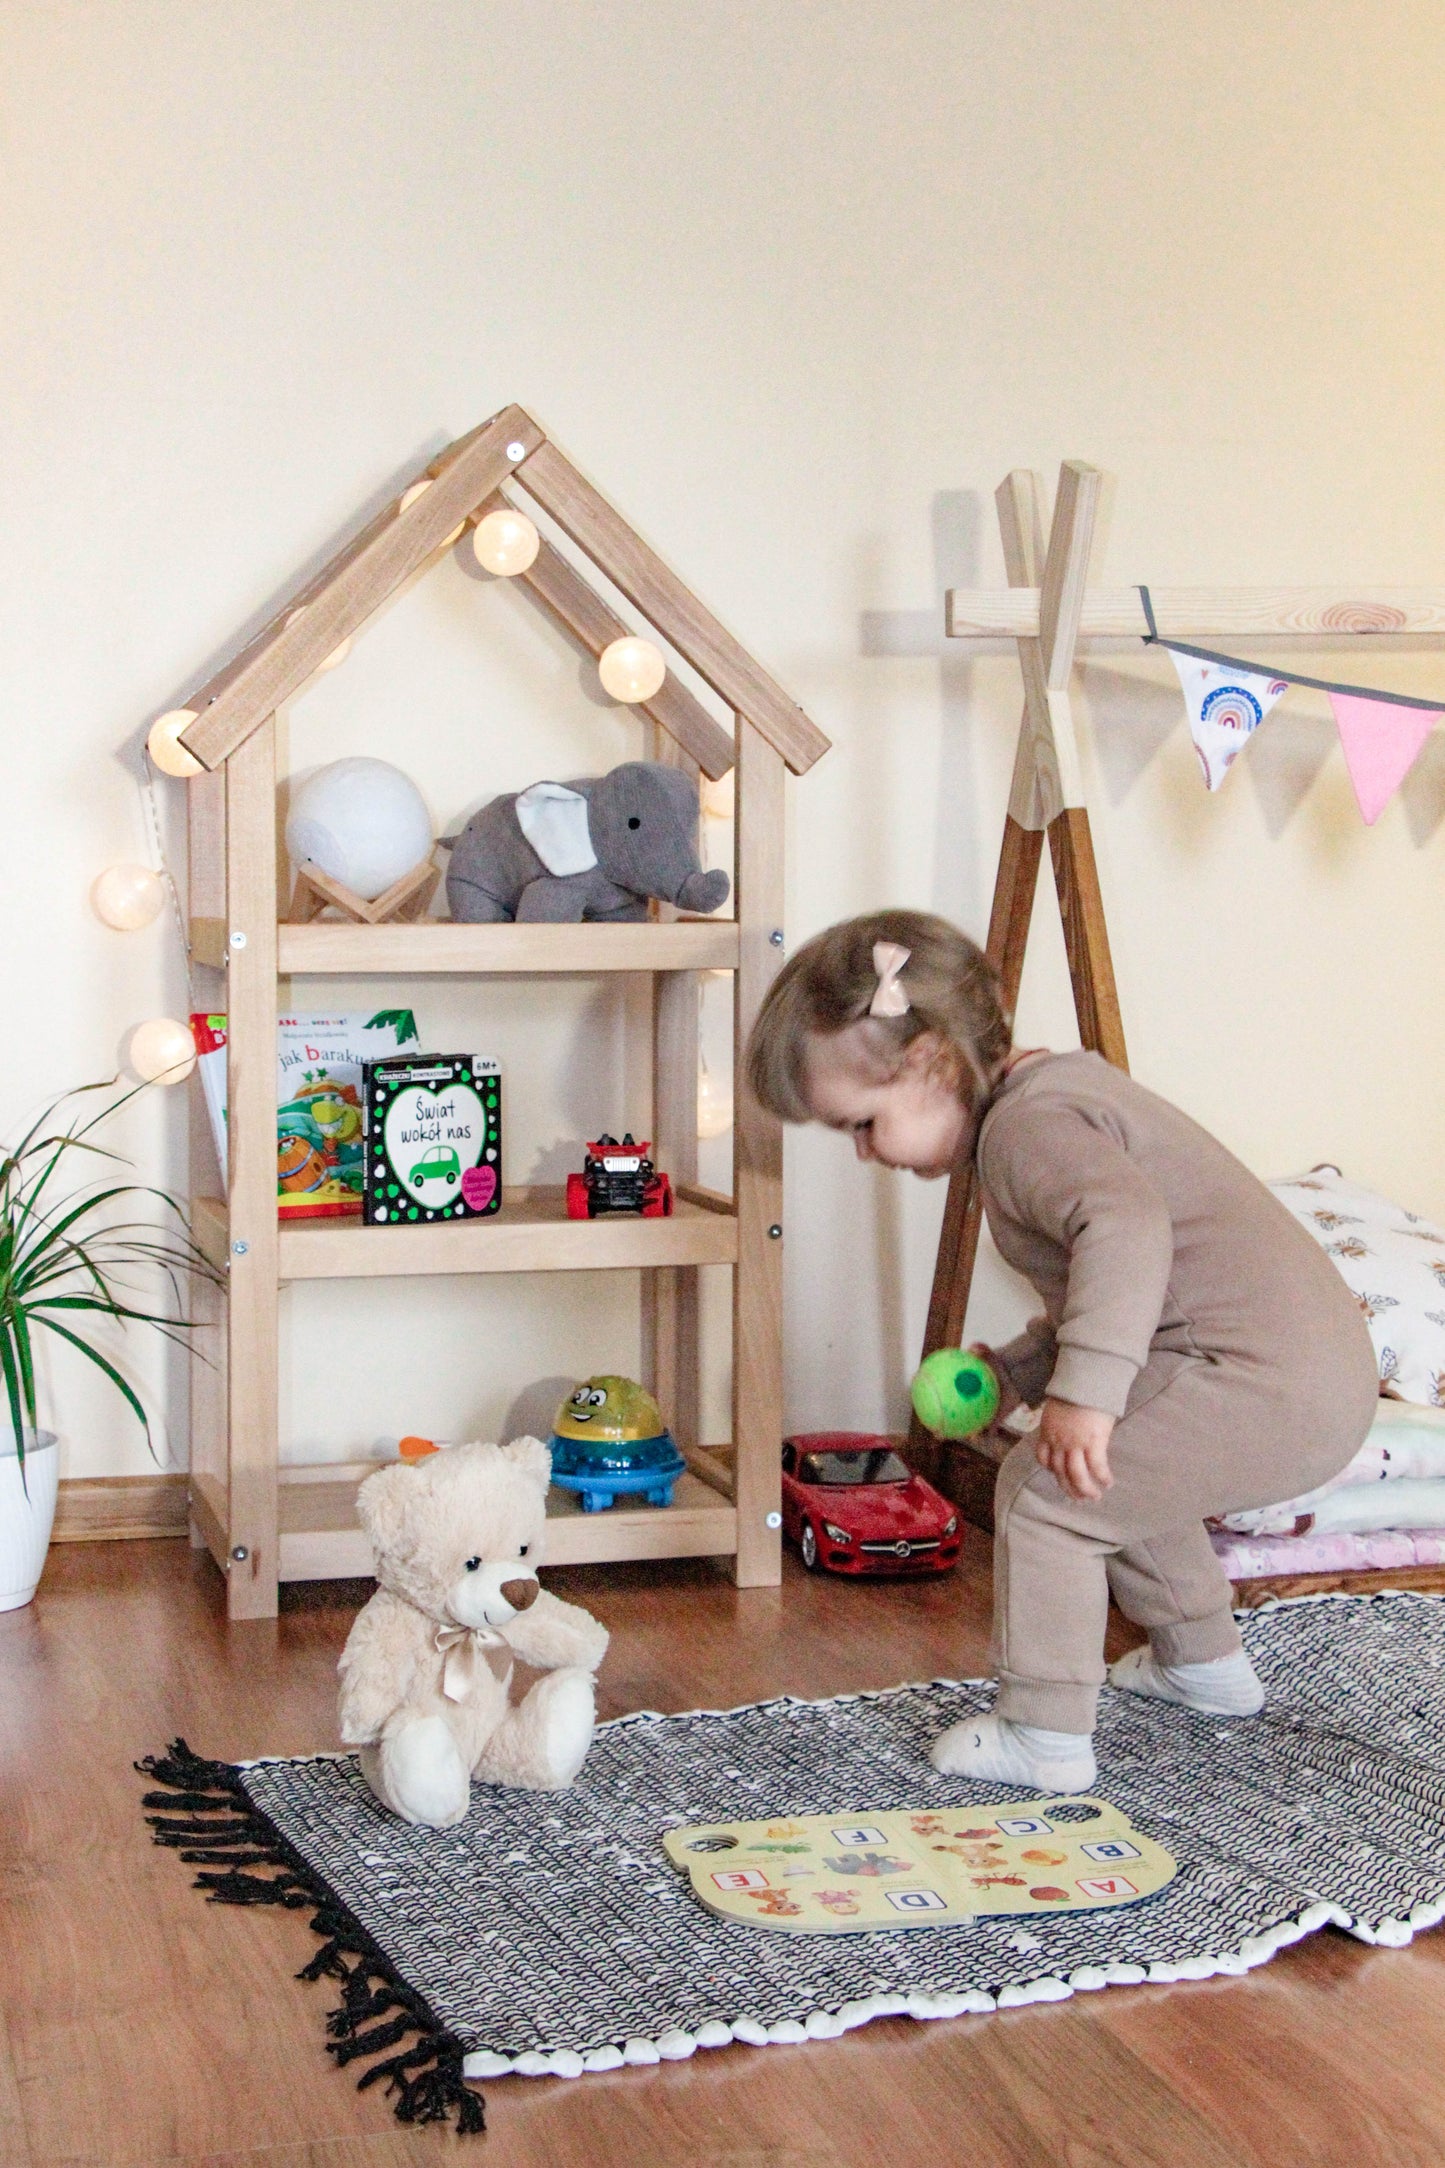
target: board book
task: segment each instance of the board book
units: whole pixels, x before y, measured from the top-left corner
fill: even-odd
[[[473,1218],[498,1212],[501,1204],[501,1085],[499,1063],[481,1055],[428,1055],[368,1062],[364,1082],[364,1220],[369,1225],[400,1225]]]
[[[957,1924],[985,1915],[1030,1915],[1113,1908],[1153,1896],[1168,1885],[1177,1870],[1174,1858],[1112,1806],[1096,1798],[1074,1797],[988,1803],[982,1806],[790,1817],[679,1828],[663,1834],[670,1861],[689,1875],[694,1893],[707,1908],[727,1919],[796,1934],[835,1934]]]
[[[419,1037],[413,1013],[408,1009],[332,1016],[282,1016],[277,1023],[277,1161],[278,1213],[282,1219],[352,1216],[361,1214],[364,1165],[362,1096],[365,1063],[396,1052]],[[227,1015],[212,1013],[190,1015],[201,1081],[219,1161],[223,1190],[227,1180]]]

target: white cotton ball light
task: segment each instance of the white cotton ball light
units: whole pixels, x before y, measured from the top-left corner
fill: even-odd
[[[147,750],[154,765],[165,773],[181,779],[202,773],[202,763],[180,743],[180,736],[196,719],[196,711],[185,708],[167,712],[156,719],[150,727],[147,739]]]
[[[478,522],[472,537],[473,554],[483,569],[499,577],[512,577],[527,571],[535,561],[540,549],[540,535],[533,521],[523,513],[508,508],[491,511]]]
[[[666,677],[666,665],[660,650],[651,642],[636,636],[625,636],[610,643],[600,654],[598,665],[602,685],[611,698],[625,704],[635,704],[652,698],[660,689]]]
[[[704,1066],[699,1076],[697,1098],[697,1134],[700,1140],[711,1140],[726,1134],[733,1126],[734,1116],[733,1095],[727,1084],[719,1083]]]
[[[195,1066],[196,1050],[193,1034],[187,1025],[173,1018],[161,1017],[141,1023],[132,1034],[129,1051],[130,1068],[144,1082],[178,1083],[188,1076]]]
[[[294,790],[286,826],[286,847],[297,866],[309,861],[364,900],[372,901],[429,855],[433,840],[432,823],[422,796],[411,779],[389,762],[367,757],[348,757],[324,766]]]
[[[117,930],[138,930],[152,923],[161,911],[164,900],[164,889],[160,877],[150,869],[133,863],[122,863],[107,868],[96,877],[90,892],[92,908],[103,923]]]

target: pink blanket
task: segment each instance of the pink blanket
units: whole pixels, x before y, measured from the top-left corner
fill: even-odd
[[[1445,1564],[1445,1529],[1406,1531],[1384,1530],[1358,1534],[1341,1533],[1307,1534],[1300,1536],[1246,1536],[1222,1530],[1211,1531],[1211,1541],[1230,1579],[1237,1581],[1275,1575],[1387,1569]]]

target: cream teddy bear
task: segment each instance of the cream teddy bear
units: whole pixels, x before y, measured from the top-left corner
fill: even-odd
[[[537,1438],[525,1437],[504,1446],[482,1442],[438,1451],[415,1464],[397,1463],[366,1479],[358,1493],[358,1515],[374,1549],[379,1587],[355,1621],[339,1663],[341,1736],[359,1749],[361,1770],[379,1801],[408,1822],[443,1828],[460,1822],[468,1811],[471,1779],[534,1790],[569,1786],[587,1754],[595,1724],[593,1674],[607,1647],[608,1633],[588,1612],[541,1589],[535,1573],[543,1552],[550,1453]],[[508,1693],[514,1658],[549,1673],[513,1704]]]

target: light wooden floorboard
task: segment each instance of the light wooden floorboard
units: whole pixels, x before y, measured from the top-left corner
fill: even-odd
[[[404,2131],[377,2090],[362,2096],[322,2052],[329,1988],[292,1978],[316,1947],[303,1913],[208,1907],[189,1886],[192,1870],[149,1844],[131,1761],[182,1732],[199,1752],[233,1758],[335,1745],[334,1663],[364,1585],[336,1582],[284,1591],[282,1617],[226,1629],[222,1584],[209,1558],[175,1542],[67,1546],[53,1554],[36,1604],[0,1618],[0,2155],[4,2168],[393,2168],[468,2157],[496,2168],[903,2168],[961,2161],[980,2168],[1368,2168],[1445,2161],[1445,1937],[1425,1936],[1406,1952],[1371,1950],[1329,1932],[1243,1980],[1117,1991],[983,2018],[923,2025],[888,2021],[818,2046],[699,2053],[691,2062],[574,2081],[510,2079],[487,2087],[489,2135],[463,2146],[450,2131]],[[707,1562],[566,1570],[552,1584],[594,1607],[615,1635],[602,1678],[602,1712],[724,1704],[786,1691],[808,1696],[985,1668],[987,1546],[974,1534],[957,1577],[873,1587],[806,1577],[789,1558],[782,1589],[740,1590]]]

